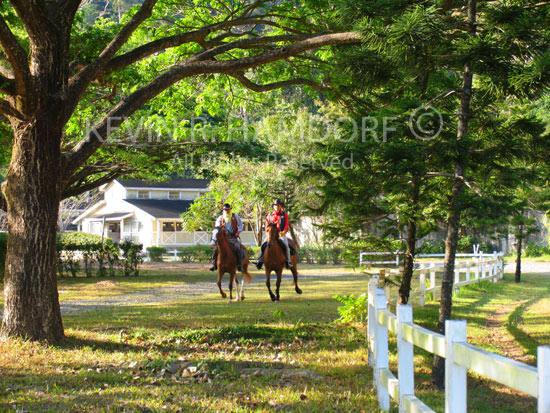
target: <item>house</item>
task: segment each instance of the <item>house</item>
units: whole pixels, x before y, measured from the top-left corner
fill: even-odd
[[[194,199],[208,191],[208,180],[202,179],[186,179],[176,178],[165,182],[148,182],[137,180],[114,180],[99,188],[104,194],[104,199],[94,204],[73,220],[73,224],[77,225],[80,231],[101,235],[111,238],[115,242],[127,239],[143,244],[144,249],[151,246],[159,246],[171,249],[179,247],[203,244],[209,244],[211,237],[211,231],[197,231],[191,232],[183,231],[180,217],[182,213],[188,210]],[[245,229],[241,234],[241,241],[247,245],[255,245],[254,237],[249,225],[245,221]]]

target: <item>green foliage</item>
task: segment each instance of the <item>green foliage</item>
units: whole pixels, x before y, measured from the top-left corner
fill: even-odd
[[[138,244],[134,243],[129,240],[125,240],[119,244],[119,246],[122,252],[123,263],[123,273],[125,277],[132,276],[139,276],[139,270],[138,266],[143,262],[143,257],[141,254],[142,244]]]
[[[479,245],[479,250],[486,253],[490,253],[498,250],[497,246],[490,243],[485,242],[481,241],[477,238],[472,236],[464,236],[459,238],[457,248],[457,252],[464,253],[473,253],[473,245]]]
[[[146,249],[147,252],[151,261],[154,262],[162,262],[163,260],[163,256],[167,251],[167,249],[163,247],[151,246]]]
[[[298,250],[298,261],[302,263],[312,264],[315,263],[323,265],[331,263],[332,264],[341,264],[344,259],[343,256],[343,249],[339,247],[329,247],[325,246],[313,247],[304,246]]]
[[[368,305],[368,300],[367,295],[364,293],[357,297],[353,294],[349,295],[335,295],[332,297],[343,304],[337,310],[341,317],[335,321],[344,323],[357,322],[363,322],[367,313]]]
[[[92,251],[99,251],[102,247],[102,237],[99,235],[81,232],[70,232],[66,233],[57,233],[57,249],[60,250],[85,251],[91,252]],[[103,241],[104,244],[112,244],[112,240],[106,237]]]
[[[433,241],[426,241],[416,250],[416,254],[433,254],[444,253],[445,251],[445,242],[441,240],[435,240]]]
[[[525,256],[528,257],[540,257],[546,255],[550,255],[550,250],[548,246],[544,246],[538,245],[534,242],[531,241],[526,244],[525,251]]]
[[[194,262],[203,263],[208,262],[212,259],[213,249],[208,245],[195,245],[191,246],[178,248],[178,255],[183,262],[188,263]]]

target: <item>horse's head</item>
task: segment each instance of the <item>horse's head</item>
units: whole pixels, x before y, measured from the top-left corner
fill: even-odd
[[[216,233],[215,240],[218,245],[222,245],[221,244],[225,238],[226,232],[226,230],[225,225],[220,225],[222,226],[216,227]]]
[[[266,229],[267,235],[267,242],[269,246],[272,246],[272,243],[278,240],[279,236],[279,230],[277,229],[277,225],[274,223],[269,223]]]

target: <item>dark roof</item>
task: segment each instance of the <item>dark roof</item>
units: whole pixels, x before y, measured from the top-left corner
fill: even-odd
[[[210,180],[206,179],[192,179],[174,178],[163,182],[153,181],[129,180],[117,180],[120,184],[127,188],[188,188],[207,189]]]
[[[179,218],[182,213],[188,210],[193,201],[189,200],[167,200],[145,199],[125,199],[125,201],[146,212],[156,218]]]

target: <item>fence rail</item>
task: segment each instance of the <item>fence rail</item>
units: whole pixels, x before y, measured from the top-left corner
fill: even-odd
[[[397,268],[402,262],[400,257],[406,254],[402,251],[396,250],[397,251],[367,252],[360,252],[359,257],[359,266],[368,265],[395,265]],[[471,253],[456,253],[455,258],[465,258],[478,259],[485,257],[490,257],[495,253],[484,253],[482,251]],[[414,258],[445,258],[445,253],[431,253],[429,254],[416,254]],[[367,260],[366,257],[385,257],[389,259],[383,261],[371,260]]]
[[[467,371],[471,371],[538,399],[538,413],[550,413],[550,346],[539,346],[537,353],[537,368],[484,350],[467,343],[466,320],[447,320],[445,324],[445,336],[414,324],[411,304],[397,306],[397,315],[388,311],[388,302],[385,289],[378,287],[379,280],[374,279],[369,283],[368,296],[368,330],[369,364],[374,370],[374,386],[377,392],[379,407],[383,410],[390,410],[390,397],[398,403],[400,412],[432,412],[434,411],[414,395],[414,366],[413,347],[417,346],[431,353],[445,358],[445,413],[465,413],[467,409]],[[398,379],[389,368],[388,332],[397,336]]]
[[[490,281],[494,282],[503,277],[504,271],[504,261],[502,252],[495,252],[491,254],[460,254],[460,258],[470,258],[469,260],[456,262],[454,272],[454,281],[453,286],[456,292],[463,286],[484,281]],[[420,306],[424,306],[428,295],[434,300],[440,295],[441,285],[439,280],[436,275],[443,270],[443,264],[439,262],[433,261],[420,263],[414,271],[414,277],[418,279],[418,288],[410,292],[410,299],[417,301]],[[382,278],[393,275],[402,274],[402,270],[398,269],[384,269],[380,271]],[[386,291],[388,301],[393,304],[397,303],[398,297],[391,298],[390,284],[387,284]],[[431,256],[438,254],[429,254]]]

